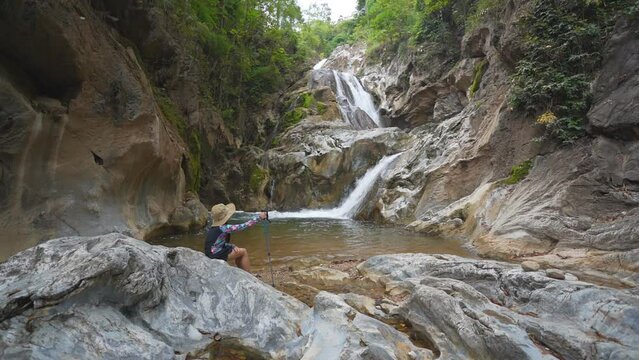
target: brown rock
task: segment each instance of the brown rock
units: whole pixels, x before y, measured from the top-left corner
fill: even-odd
[[[566,273],[565,276],[565,280],[570,281],[579,281],[578,277],[570,273]]]
[[[522,269],[527,272],[534,271],[538,271],[540,268],[540,264],[534,261],[527,260],[529,261],[523,261],[521,264]]]
[[[317,266],[316,267],[296,271],[292,275],[296,280],[304,284],[319,287],[332,287],[342,285],[348,281],[349,277],[347,273],[334,269]]]
[[[564,271],[557,269],[553,269],[547,269],[546,271],[546,275],[551,278],[562,280],[566,279],[565,278],[565,274]]]

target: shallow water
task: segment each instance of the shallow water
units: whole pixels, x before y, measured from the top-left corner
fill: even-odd
[[[238,246],[248,248],[252,266],[259,269],[267,264],[267,256],[265,236],[265,227],[270,235],[271,254],[274,265],[283,265],[292,260],[313,256],[328,260],[337,260],[341,258],[367,258],[375,255],[397,253],[440,253],[464,256],[471,256],[468,250],[464,249],[460,241],[439,239],[408,231],[400,227],[381,226],[373,223],[344,219],[297,219],[277,218],[268,223],[262,223],[246,230],[232,235],[232,242]],[[194,234],[183,234],[151,240],[150,243],[174,247],[180,246],[202,251],[204,244],[204,232]],[[250,218],[252,214],[238,213],[228,223],[240,223]]]

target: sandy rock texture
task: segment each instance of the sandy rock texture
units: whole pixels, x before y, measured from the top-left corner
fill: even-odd
[[[174,129],[164,118],[156,102],[152,87],[133,48],[125,45],[116,32],[90,2],[82,1],[63,2],[10,0],[0,6],[0,51],[2,55],[0,62],[0,162],[0,223],[4,230],[0,238],[2,251],[0,259],[43,240],[62,235],[92,235],[114,231],[124,232],[141,238],[161,228],[170,226],[177,207],[188,206],[185,191],[186,177],[182,167],[189,156],[184,144]],[[203,223],[191,213],[190,218],[180,217],[181,226],[191,227]]]

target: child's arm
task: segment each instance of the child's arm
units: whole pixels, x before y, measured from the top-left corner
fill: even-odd
[[[224,225],[220,226],[220,230],[224,233],[231,233],[235,232],[242,231],[256,224],[260,221],[265,218],[265,216],[261,215],[265,213],[261,213],[257,215],[252,219],[244,223],[240,224],[228,225]]]

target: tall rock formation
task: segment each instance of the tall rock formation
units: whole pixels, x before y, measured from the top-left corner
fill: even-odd
[[[141,238],[159,229],[169,226],[178,213],[185,208],[185,174],[183,168],[189,157],[188,151],[172,125],[166,121],[155,99],[153,90],[134,48],[110,25],[120,20],[111,14],[92,7],[99,2],[7,0],[0,5],[0,128],[0,224],[4,230],[0,236],[1,259],[36,242],[60,235],[88,235],[114,231],[126,232]],[[185,225],[202,222],[202,209],[194,204]]]

